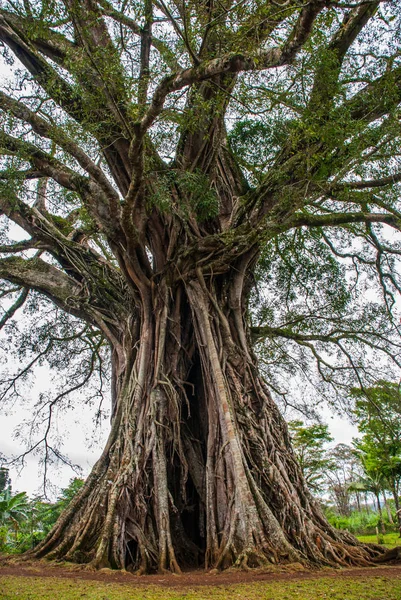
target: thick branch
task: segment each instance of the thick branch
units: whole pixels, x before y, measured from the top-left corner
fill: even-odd
[[[4,42],[14,53],[43,89],[69,114],[79,122],[83,121],[85,117],[85,112],[84,102],[70,85],[64,80],[57,73],[34,49],[31,45],[24,40],[24,37],[15,32],[3,15],[0,15],[0,40]]]
[[[299,343],[308,342],[320,342],[337,344],[341,340],[347,339],[361,342],[363,337],[363,342],[369,344],[366,337],[376,337],[382,341],[387,341],[376,331],[362,329],[358,330],[349,330],[337,327],[326,333],[314,334],[306,334],[295,331],[287,327],[273,327],[266,325],[261,326],[254,326],[249,329],[252,336],[256,341],[260,339],[272,337],[282,337]]]
[[[0,109],[7,111],[16,117],[31,125],[34,132],[41,136],[52,140],[75,159],[84,170],[99,184],[110,200],[114,207],[116,212],[118,212],[117,207],[119,200],[119,196],[103,172],[77,144],[60,128],[40,117],[26,106],[22,103],[8,96],[4,93],[0,91]]]
[[[25,38],[29,39],[37,50],[58,64],[66,66],[68,57],[70,58],[77,54],[78,47],[59,32],[53,29],[41,20],[41,27],[37,29],[32,27],[33,16],[26,17],[20,14],[13,13],[4,9],[0,9],[0,13],[15,32],[23,33]]]
[[[323,52],[323,62],[318,68],[316,72],[314,83],[309,104],[309,109],[313,116],[316,110],[319,115],[323,113],[327,113],[337,89],[337,84],[340,73],[343,60],[348,50],[364,27],[375,13],[380,3],[379,1],[354,8],[351,13],[346,15],[341,26],[337,31],[328,46]]]
[[[107,106],[127,137],[131,137],[130,120],[127,113],[128,94],[126,88],[125,76],[121,62],[97,3],[92,0],[66,0],[65,3],[74,25],[77,42],[84,50],[84,56],[88,62],[90,70],[98,77],[98,87],[104,94]]]
[[[354,121],[370,123],[380,118],[389,113],[393,109],[401,103],[401,65],[391,70],[387,70],[384,74],[367,85],[360,91],[342,105],[336,111],[337,115],[348,113]]]
[[[0,277],[18,285],[34,289],[44,294],[64,310],[79,317],[88,319],[87,315],[82,309],[84,301],[84,293],[82,287],[74,280],[53,266],[39,258],[25,259],[15,256],[0,259]]]
[[[4,314],[0,320],[0,329],[2,329],[7,322],[12,318],[19,308],[23,306],[28,296],[29,292],[29,288],[24,288],[19,296],[12,306],[6,310]]]
[[[330,191],[334,192],[337,190],[346,189],[362,189],[378,187],[385,187],[397,183],[401,182],[401,171],[388,176],[371,180],[359,181],[355,181],[340,183],[337,184],[330,189]]]
[[[115,9],[111,3],[106,0],[99,0],[99,4],[101,7],[103,14],[110,17],[119,23],[127,27],[131,32],[140,37],[143,31],[140,25],[135,21],[123,13]],[[152,36],[151,39],[151,45],[158,50],[161,56],[172,69],[177,70],[180,68],[176,57],[167,44],[166,45],[163,41]]]
[[[90,281],[89,275],[85,284],[81,285],[57,268],[37,257],[30,259],[24,259],[20,257],[12,256],[0,260],[0,277],[18,285],[36,290],[51,299],[54,303],[65,311],[84,320],[100,328],[110,342],[117,346],[116,330],[118,329],[118,314],[126,309],[123,303],[119,304],[117,297],[120,292],[123,297],[123,292],[116,290],[114,295],[107,291],[107,282],[97,282],[99,288],[95,290]],[[110,301],[113,305],[113,315],[114,319],[110,319],[104,306],[110,307]]]
[[[273,48],[266,50],[260,50],[253,54],[241,53],[234,53],[204,62],[197,66],[166,77],[157,87],[150,106],[140,125],[142,136],[153,123],[163,108],[167,95],[192,84],[207,80],[221,74],[233,74],[248,71],[259,71],[271,69],[290,63],[309,36],[314,20],[325,4],[319,0],[310,2],[302,11],[295,27],[289,38],[282,48]]]
[[[97,309],[88,305],[84,308],[88,314],[96,316],[98,327],[100,322],[97,317],[100,310],[109,310],[111,305],[116,313],[126,302],[124,282],[120,273],[110,262],[108,263],[91,247],[79,243],[79,233],[70,228],[73,235],[64,235],[68,223],[65,219],[62,224],[64,234],[60,229],[60,216],[53,222],[52,214],[27,205],[15,195],[7,197],[0,197],[0,211],[32,235],[33,239],[9,246],[0,247],[0,251],[9,253],[22,251],[30,247],[48,251],[58,262],[67,273],[73,277],[75,282],[83,282],[86,290],[90,289],[93,302]]]
[[[146,105],[150,73],[150,55],[152,32],[152,25],[153,19],[152,4],[151,0],[145,0],[144,6],[145,14],[145,23],[142,29],[141,34],[140,66],[140,70],[138,86],[138,103],[141,108]]]
[[[38,83],[55,102],[73,118],[87,127],[97,138],[104,147],[104,154],[119,188],[124,195],[130,183],[128,153],[129,143],[117,123],[110,127],[108,115],[103,106],[98,102],[97,111],[91,110],[91,103],[86,102],[80,92],[62,78],[53,67],[48,64],[39,53],[32,42],[27,40],[27,32],[16,24],[14,18],[9,23],[7,18],[0,14],[0,38],[14,53]],[[88,75],[86,71],[85,81],[82,81],[83,89],[88,88]],[[71,64],[82,65],[82,57],[77,61],[72,60]],[[94,99],[97,94],[92,90]]]
[[[74,191],[80,196],[92,215],[96,220],[102,229],[108,232],[111,237],[118,237],[118,222],[116,222],[116,213],[118,214],[119,208],[115,196],[110,203],[110,195],[106,197],[102,190],[97,183],[77,173],[62,163],[62,162],[43,151],[33,144],[24,140],[8,135],[4,131],[0,131],[0,147],[12,154],[16,153],[21,157],[28,161],[41,172],[55,181],[64,188]]]
[[[19,226],[32,236],[32,240],[27,240],[14,244],[1,246],[3,252],[19,252],[33,247],[37,248],[36,244],[39,241],[41,249],[56,250],[61,239],[67,240],[61,232],[51,220],[51,215],[45,214],[34,207],[29,206],[19,198],[16,194],[12,194],[8,189],[6,195],[0,195],[0,214],[5,214],[8,218]],[[65,225],[69,224],[66,221]]]
[[[32,249],[38,249],[43,247],[38,241],[32,240],[25,240],[14,244],[4,245],[0,245],[0,253],[4,254],[11,253],[9,254],[17,253]],[[1,205],[1,200],[0,203]]]
[[[389,225],[397,230],[401,230],[401,222],[394,215],[386,213],[367,213],[359,212],[349,213],[334,213],[319,215],[305,214],[296,214],[292,219],[288,221],[289,228],[306,226],[311,227],[338,226],[359,223],[381,223]]]
[[[17,171],[13,170],[6,170],[0,171],[0,180],[13,180],[17,179],[21,181],[36,179],[46,178],[46,175],[41,171],[33,169],[28,169],[26,170],[21,170]]]
[[[285,7],[278,3],[266,2],[262,5],[241,24],[238,30],[239,36],[254,40],[259,45],[269,38],[270,35],[278,25],[284,21],[293,11],[299,9],[299,3],[295,1],[291,3],[287,2]]]

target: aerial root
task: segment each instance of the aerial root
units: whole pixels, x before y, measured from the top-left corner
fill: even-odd
[[[255,548],[253,546],[242,551],[237,558],[233,567],[248,571],[249,570],[257,568],[261,568],[269,566],[273,563],[273,564],[277,561],[272,555],[269,561],[269,559],[266,555]]]
[[[398,563],[401,562],[401,545],[396,547],[388,550],[383,554],[377,557],[373,558],[373,563],[377,563],[396,562]]]
[[[362,546],[346,546],[331,542],[329,553],[334,560],[333,566],[337,566],[350,567],[350,566],[367,567],[372,566],[372,558],[367,551],[366,547]]]
[[[169,564],[169,569],[165,569],[164,572],[167,573],[172,573],[177,575],[182,574],[181,568],[180,567],[177,561],[173,555],[170,559]],[[171,548],[171,552],[173,552],[172,546]]]

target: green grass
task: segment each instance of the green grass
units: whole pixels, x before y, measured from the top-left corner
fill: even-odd
[[[401,540],[398,533],[389,533],[384,535],[384,543],[383,545],[389,548],[392,548],[396,546],[401,546]],[[377,543],[377,535],[357,535],[356,538],[362,542],[369,543]]]
[[[171,589],[157,586],[146,587],[112,583],[102,583],[70,579],[4,576],[0,578],[0,600],[238,600],[371,600],[401,600],[401,576],[393,576],[363,576],[356,579],[339,577],[333,578],[324,577],[317,579],[274,582],[261,582],[228,586],[209,586],[194,588]]]

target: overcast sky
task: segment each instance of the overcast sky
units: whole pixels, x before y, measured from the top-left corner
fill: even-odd
[[[59,415],[55,421],[55,434],[63,439],[62,451],[70,461],[81,468],[83,477],[87,476],[92,466],[99,456],[108,434],[108,421],[104,422],[101,429],[95,429],[92,422],[93,414],[93,408],[88,407],[77,401],[76,409],[66,415]],[[51,386],[51,380],[43,378],[44,368],[40,374],[42,378],[34,387],[28,390],[24,401],[7,410],[7,414],[0,412],[0,453],[9,458],[22,454],[27,448],[29,429],[26,425],[19,434],[18,428],[21,422],[30,420],[33,403],[40,390]],[[24,467],[10,466],[13,491],[26,491],[31,496],[43,494],[43,468],[39,463],[39,457],[31,454],[26,457]],[[50,498],[54,496],[61,488],[66,487],[72,477],[79,476],[81,472],[75,473],[69,466],[59,463],[51,466],[49,473],[50,486],[48,490]]]

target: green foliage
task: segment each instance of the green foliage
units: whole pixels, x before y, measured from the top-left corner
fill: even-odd
[[[15,553],[22,553],[34,547],[45,537],[52,527],[57,519],[57,517],[54,513],[53,504],[39,498],[35,498],[29,501],[29,506],[27,512],[27,517],[21,523],[17,535],[13,538],[9,539],[7,551]]]
[[[244,119],[236,121],[229,134],[229,140],[230,146],[242,165],[246,168],[258,178],[261,179],[267,165],[269,164],[277,150],[285,140],[288,134],[288,128],[284,122],[280,119],[272,119],[267,117],[263,120]]]
[[[75,477],[76,478],[71,479],[69,484],[67,488],[62,489],[57,501],[52,507],[52,518],[55,522],[63,510],[68,506],[71,501],[80,490],[83,486],[85,482],[83,479]]]
[[[218,197],[214,190],[210,187],[210,182],[206,176],[199,171],[190,172],[188,171],[170,171],[160,176],[154,182],[150,199],[151,204],[158,207],[161,211],[175,210],[182,216],[187,217],[190,210],[195,213],[196,217],[199,222],[214,218],[218,215],[219,207]]]
[[[355,401],[355,408],[354,413],[358,424],[358,428],[361,432],[369,435],[379,445],[393,444],[395,445],[400,444],[401,450],[401,392],[399,384],[386,381],[380,381],[374,386],[363,390],[353,389],[351,394]]]
[[[292,444],[306,482],[312,493],[318,493],[324,490],[325,484],[325,471],[332,466],[332,462],[327,453],[326,444],[334,440],[328,430],[328,426],[321,424],[314,424],[307,426],[300,420],[288,422],[288,425],[292,440]]]
[[[381,489],[390,489],[395,497],[398,510],[398,499],[401,481],[401,396],[399,386],[393,382],[379,381],[376,386],[362,390],[353,390],[352,396],[355,400],[355,408],[354,412],[358,425],[358,429],[364,435],[358,440],[354,440],[354,445],[360,456],[366,476]]]
[[[332,254],[324,239],[322,230],[299,229],[293,232],[281,235],[266,245],[260,262],[258,275],[262,278],[268,273],[268,281],[274,281],[278,291],[287,304],[290,302],[297,306],[297,300],[306,296],[309,302],[321,306],[327,306],[331,315],[343,314],[352,297],[344,277],[346,268],[338,262]]]
[[[358,478],[350,483],[349,488],[351,491],[360,492],[368,492],[374,494],[377,498],[383,490],[385,490],[388,486],[386,478],[382,468],[375,458],[374,454],[377,448],[373,447],[370,447],[363,438],[360,440],[354,440],[353,445],[355,449],[355,454],[363,471],[363,474],[358,474]]]
[[[334,502],[338,513],[344,516],[349,516],[351,512],[351,503],[353,492],[350,486],[359,476],[360,466],[352,447],[346,444],[338,444],[327,453],[330,460],[329,466],[326,471],[326,476],[329,493],[331,498]]]
[[[253,296],[251,306],[252,323],[266,330],[264,340],[258,346],[266,378],[285,398],[297,392],[299,405],[300,385],[291,389],[290,378],[297,376],[304,384],[303,389],[309,390],[303,406],[304,413],[319,394],[336,409],[348,408],[351,403],[347,398],[351,389],[365,381],[382,377],[388,367],[379,358],[382,351],[396,355],[396,347],[389,347],[391,325],[386,308],[374,300],[368,302],[364,287],[370,288],[370,281],[363,272],[366,261],[374,263],[375,258],[361,240],[360,264],[358,259],[348,260],[354,255],[349,246],[352,236],[357,233],[356,227],[347,231],[333,230],[300,228],[296,231],[279,234],[265,245],[256,273],[258,285]],[[367,347],[378,357],[376,361],[368,360]],[[344,260],[339,260],[337,256],[344,256]]]
[[[0,536],[0,550],[5,550],[12,539],[11,546],[14,548],[18,541],[18,535],[21,523],[22,523],[28,518],[29,504],[28,498],[25,492],[21,492],[13,495],[8,487],[5,491],[0,494],[0,525],[1,529]]]
[[[218,216],[219,206],[218,196],[210,186],[210,183],[207,177],[202,173],[198,171],[192,172],[187,171],[182,173],[180,171],[178,182],[185,195],[189,197],[191,206],[200,222]]]
[[[379,516],[377,512],[370,510],[368,513],[365,509],[361,511],[354,511],[348,516],[339,514],[331,509],[326,509],[325,513],[328,520],[331,525],[338,529],[347,530],[354,534],[375,534],[375,530],[379,523]],[[383,520],[387,531],[391,531],[395,527],[389,521],[385,510],[383,513]]]
[[[22,520],[27,517],[28,498],[25,492],[21,492],[14,495],[13,496],[9,490],[5,490],[0,497],[0,523],[4,525],[9,524],[17,525]]]
[[[20,553],[32,548],[44,538],[54,525],[61,513],[68,505],[84,484],[83,479],[73,478],[67,488],[63,489],[55,503],[48,502],[38,498],[29,500],[25,492],[20,493],[13,496],[7,493],[0,496],[0,550],[9,553]]]
[[[400,537],[398,531],[397,533],[393,532],[394,533],[388,533],[383,535],[383,545],[389,548],[400,546]],[[361,542],[366,543],[377,543],[377,535],[372,534],[370,535],[357,535],[357,537]]]
[[[8,489],[10,489],[11,485],[11,480],[9,476],[9,471],[8,469],[4,467],[0,467],[0,494],[2,494]]]

